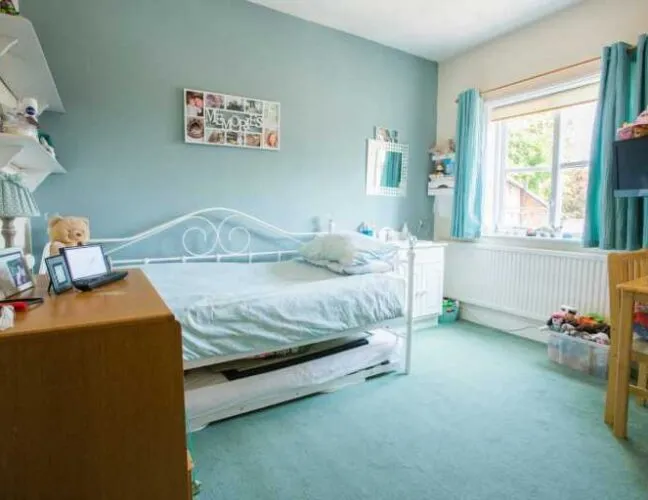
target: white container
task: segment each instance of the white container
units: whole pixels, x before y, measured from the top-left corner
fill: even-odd
[[[550,331],[548,342],[548,356],[552,361],[579,371],[602,378],[607,378],[609,349],[609,346],[566,335],[558,332]]]

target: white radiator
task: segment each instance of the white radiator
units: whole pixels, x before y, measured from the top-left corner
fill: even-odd
[[[563,304],[574,306],[581,313],[597,313],[608,315],[609,303],[607,280],[607,257],[605,253],[559,251],[458,242],[449,244],[446,255],[445,295],[470,304],[525,318],[544,321]]]

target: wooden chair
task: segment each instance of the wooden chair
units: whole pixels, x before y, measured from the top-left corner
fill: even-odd
[[[611,333],[612,343],[616,343],[620,308],[620,295],[616,285],[648,275],[648,249],[630,252],[611,252],[608,256],[608,266]],[[638,375],[637,386],[630,385],[630,392],[639,387],[648,388],[648,342],[635,340],[633,343],[632,360],[638,363]],[[642,406],[646,404],[646,399],[637,397],[637,403]],[[612,356],[609,362],[613,362]],[[609,370],[612,373],[611,366]]]

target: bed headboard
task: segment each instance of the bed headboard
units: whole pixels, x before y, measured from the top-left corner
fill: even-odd
[[[112,238],[93,238],[90,242],[102,244],[114,267],[135,266],[150,263],[186,262],[195,261],[228,261],[281,260],[296,253],[300,245],[316,235],[334,231],[335,227],[333,220],[328,219],[326,231],[301,232],[290,232],[254,216],[237,210],[223,207],[211,207],[185,214],[131,236]],[[150,250],[142,256],[125,258],[125,250],[136,251],[137,246],[145,242],[156,245],[159,253],[149,256]],[[44,273],[44,260],[49,254],[49,245],[45,246],[39,272]]]

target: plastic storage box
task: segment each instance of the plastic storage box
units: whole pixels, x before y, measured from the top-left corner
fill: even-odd
[[[556,332],[550,331],[548,342],[548,358],[557,363],[588,374],[603,378],[607,378],[609,346],[596,343]]]

